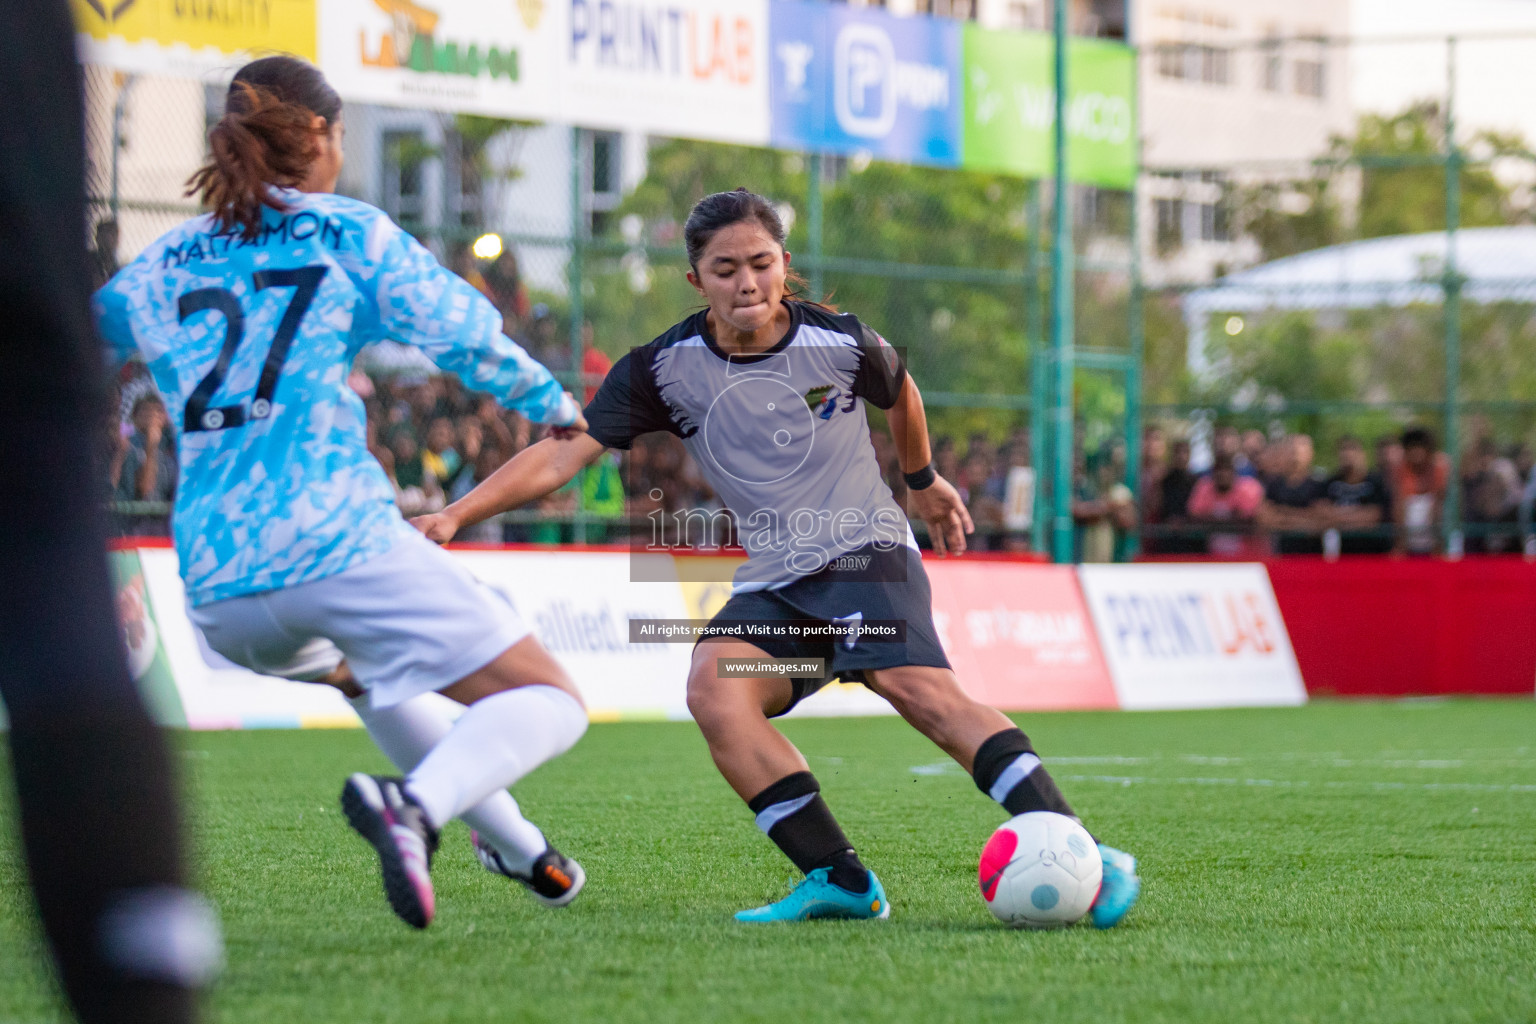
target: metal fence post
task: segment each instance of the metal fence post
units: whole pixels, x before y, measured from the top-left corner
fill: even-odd
[[[1144,343],[1143,297],[1139,240],[1139,190],[1133,182],[1130,198],[1131,263],[1127,318],[1129,352],[1124,375],[1125,406],[1126,484],[1131,491],[1138,513],[1136,522],[1124,539],[1119,556],[1123,561],[1133,557],[1139,549],[1141,518],[1141,470],[1142,398]]]
[[[1057,563],[1072,563],[1074,554],[1074,533],[1071,509],[1074,441],[1073,404],[1074,363],[1073,354],[1073,289],[1074,285],[1071,194],[1067,174],[1067,4],[1059,1],[1053,5],[1055,107],[1054,226],[1052,262],[1051,347],[1055,385],[1053,398],[1054,454],[1052,497],[1052,558]]]
[[[1135,43],[1132,4],[1126,3],[1126,44],[1132,48],[1133,66],[1138,72],[1133,80],[1132,121],[1136,158],[1129,197],[1130,277],[1127,302],[1128,358],[1124,376],[1125,402],[1126,485],[1131,490],[1134,507],[1137,511],[1136,520],[1116,554],[1120,560],[1129,560],[1139,551],[1143,506],[1141,498],[1142,385],[1145,342],[1141,270],[1139,185],[1142,162],[1141,155],[1139,93],[1140,55]]]
[[[583,133],[582,128],[571,126],[571,172],[570,177],[571,199],[571,252],[568,270],[569,286],[571,372],[569,379],[573,381],[573,393],[581,403],[584,392],[583,364],[584,286],[584,243],[587,233],[584,198],[585,187]],[[577,473],[576,506],[577,513],[573,528],[573,540],[578,544],[586,541],[583,476],[584,469]]]
[[[1447,38],[1447,88],[1445,118],[1445,152],[1446,254],[1443,276],[1444,303],[1445,391],[1445,445],[1450,467],[1442,519],[1442,532],[1447,553],[1458,553],[1462,543],[1462,528],[1460,503],[1461,471],[1460,410],[1461,366],[1461,327],[1460,318],[1462,285],[1457,262],[1456,235],[1459,228],[1460,182],[1462,155],[1455,138],[1456,37]]]
[[[129,95],[137,79],[136,75],[128,74],[121,76],[118,92],[113,108],[110,168],[110,186],[109,205],[111,219],[115,222],[119,221],[120,201],[120,167],[121,153],[125,143],[124,131]]]
[[[809,261],[809,280],[810,298],[816,302],[825,299],[823,261],[823,207],[822,184],[822,158],[820,153],[811,153],[808,162],[807,207],[807,242]]]
[[[1033,551],[1046,551],[1048,540],[1047,523],[1050,512],[1048,479],[1045,470],[1050,450],[1050,387],[1044,321],[1044,304],[1040,286],[1040,238],[1042,229],[1041,182],[1033,179],[1028,185],[1026,204],[1027,270],[1025,292],[1026,336],[1029,344],[1030,386],[1031,463],[1035,474],[1035,489],[1032,518],[1031,547]]]

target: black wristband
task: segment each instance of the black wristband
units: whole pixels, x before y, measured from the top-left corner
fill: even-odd
[[[928,488],[935,482],[937,476],[931,461],[922,468],[914,472],[902,474],[909,490],[919,491]]]

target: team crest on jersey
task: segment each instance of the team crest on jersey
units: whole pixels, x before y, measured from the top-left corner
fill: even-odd
[[[815,417],[822,420],[829,420],[837,410],[839,400],[845,397],[841,388],[833,385],[824,385],[810,389],[805,395],[805,401]],[[850,400],[844,406],[844,411],[849,411],[853,405]]]

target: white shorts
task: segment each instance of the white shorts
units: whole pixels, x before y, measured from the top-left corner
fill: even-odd
[[[232,662],[257,672],[294,680],[313,681],[335,670],[344,658],[375,707],[388,707],[420,694],[441,689],[479,670],[529,634],[528,628],[503,596],[477,579],[444,550],[413,531],[383,554],[328,578],[275,590],[217,601],[190,610],[191,617],[213,650]]]

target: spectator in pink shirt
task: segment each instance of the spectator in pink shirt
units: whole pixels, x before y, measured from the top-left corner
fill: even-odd
[[[1255,478],[1238,475],[1233,456],[1224,452],[1217,455],[1212,470],[1196,482],[1188,502],[1188,518],[1193,524],[1214,527],[1227,526],[1227,530],[1213,530],[1208,536],[1207,549],[1209,553],[1222,556],[1256,556],[1264,554],[1261,538],[1253,533],[1256,518],[1265,496],[1264,487]]]

